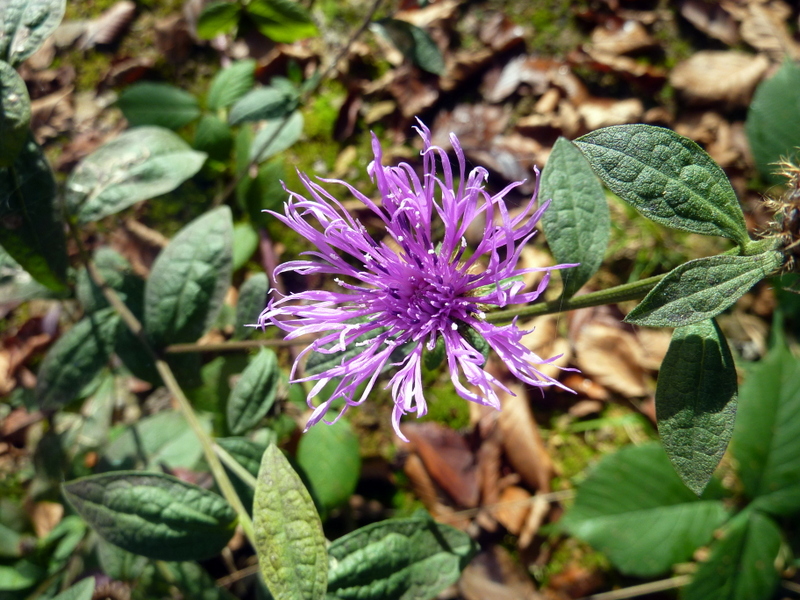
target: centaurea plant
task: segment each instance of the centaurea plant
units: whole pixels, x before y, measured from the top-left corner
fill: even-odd
[[[454,133],[449,137],[457,160],[458,181],[445,149],[432,145],[428,128],[422,122],[417,129],[423,140],[423,171],[421,179],[408,163],[383,167],[381,146],[373,134],[374,161],[367,168],[381,195],[377,203],[344,181],[321,179],[323,183],[339,183],[384,223],[386,236],[377,239],[324,188],[300,173],[309,198],[290,191],[284,214],[273,215],[317,247],[303,254],[313,258],[280,264],[275,274],[291,271],[302,274],[331,274],[342,291],[310,290],[272,299],[259,317],[259,326],[275,325],[288,332],[287,339],[312,334],[320,336],[299,354],[292,370],[293,382],[316,381],[307,398],[314,411],[307,426],[320,422],[334,401],[345,400],[340,415],[349,407],[364,403],[385,367],[397,368],[388,383],[394,400],[393,427],[403,440],[399,419],[407,412],[426,413],[422,376],[423,354],[442,343],[453,385],[462,398],[500,409],[498,390],[511,391],[484,367],[486,360],[474,340],[482,338],[516,377],[532,386],[564,385],[536,368],[559,358],[542,359],[520,342],[526,333],[515,324],[497,325],[485,321],[486,308],[534,302],[547,287],[551,270],[570,266],[517,268],[522,249],[536,233],[535,226],[549,202],[538,204],[536,192],[516,216],[510,214],[504,198],[522,182],[513,183],[492,196],[484,187],[489,173],[480,166],[467,173],[463,151]],[[338,354],[354,344],[361,351],[344,354],[339,362],[319,373],[297,378],[301,358],[311,352]],[[470,252],[464,235],[477,222],[484,229],[479,244]],[[523,274],[545,272],[534,291],[524,291]],[[314,408],[312,400],[330,381],[337,381],[329,398]],[[433,239],[438,220],[443,233],[441,240]]]

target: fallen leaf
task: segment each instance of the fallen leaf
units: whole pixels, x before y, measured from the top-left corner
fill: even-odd
[[[646,370],[641,364],[644,349],[631,332],[601,323],[592,322],[581,328],[575,341],[576,361],[582,373],[592,378],[605,387],[621,394],[626,397],[639,397],[649,395],[653,384]]]
[[[62,503],[46,501],[40,501],[34,503],[30,508],[29,513],[36,535],[40,539],[44,538],[56,527],[63,517],[64,511],[64,506]]]
[[[725,10],[724,6],[719,4],[706,2],[702,0],[685,0],[681,5],[680,14],[701,31],[712,37],[721,41],[729,46],[733,46],[739,43],[740,39],[737,23],[729,12]]]
[[[519,535],[527,519],[530,508],[530,502],[532,495],[526,490],[518,486],[507,486],[502,492],[496,504],[490,509],[494,518],[506,528],[512,535]]]
[[[657,43],[654,39],[640,22],[632,20],[608,19],[604,24],[595,28],[591,35],[591,43],[598,50],[608,54],[623,55],[653,47]]]
[[[540,600],[544,598],[537,592],[531,579],[526,572],[504,547],[497,545],[493,545],[477,554],[464,570],[458,582],[458,590],[465,600]]]
[[[679,64],[671,72],[669,81],[689,104],[721,104],[727,108],[746,107],[749,103],[756,85],[761,81],[770,65],[769,59],[762,55],[751,55],[735,51],[701,51]]]
[[[551,509],[551,505],[549,501],[539,494],[535,494],[532,498],[527,518],[519,535],[517,543],[519,548],[524,549],[530,546],[533,539],[540,529]]]
[[[644,106],[638,98],[631,98],[620,100],[608,98],[588,98],[577,107],[578,113],[584,121],[585,127],[589,131],[605,127],[639,122],[644,112]]]

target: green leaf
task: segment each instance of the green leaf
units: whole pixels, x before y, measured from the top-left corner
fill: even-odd
[[[263,211],[268,210],[280,210],[283,202],[287,196],[287,192],[283,188],[282,181],[286,181],[286,174],[283,160],[278,158],[259,165],[256,177],[252,178],[249,173],[245,174],[237,188],[237,198],[240,204],[247,212],[254,226],[267,227],[273,217]],[[245,151],[245,160],[249,152],[249,147]]]
[[[660,368],[655,398],[658,427],[662,442],[675,469],[689,488],[700,496],[710,480],[726,449],[734,428],[737,402],[737,375],[733,359],[724,336],[714,320],[706,320],[695,324],[675,329],[669,348]]]
[[[260,32],[274,41],[280,43],[292,43],[298,40],[318,35],[318,31],[306,10],[299,4],[291,0],[253,0],[246,5],[245,10]]]
[[[433,39],[422,29],[406,21],[389,18],[385,18],[371,23],[370,27],[390,42],[409,60],[414,64],[427,72],[437,75],[443,75],[445,68],[444,57]]]
[[[136,274],[127,259],[114,250],[106,246],[101,246],[95,252],[93,259],[95,265],[100,274],[111,289],[115,290],[122,301],[129,305],[141,306],[144,290],[144,280]],[[108,307],[108,303],[100,288],[95,285],[89,275],[85,268],[78,273],[76,284],[76,296],[86,312],[94,312]]]
[[[213,324],[222,306],[223,300],[231,281],[233,224],[230,209],[226,206],[221,206],[202,215],[181,229],[171,242],[159,255],[154,264],[145,288],[145,329],[149,337],[158,348],[169,344],[195,342]]]
[[[33,299],[41,298],[45,299],[63,296],[67,293],[66,289],[61,292],[55,292],[39,283],[26,271],[0,246],[0,304],[18,304]]]
[[[44,409],[55,409],[67,404],[76,399],[84,387],[96,377],[107,363],[112,351],[114,336],[119,318],[113,309],[106,309],[86,316],[77,323],[49,349],[38,371],[35,396],[37,406]]]
[[[131,553],[105,541],[102,537],[97,539],[96,551],[99,564],[105,574],[111,578],[116,580],[133,582],[139,578],[147,565],[148,561],[145,557]]]
[[[611,224],[608,206],[602,186],[584,156],[574,144],[565,138],[559,137],[555,144],[542,174],[539,195],[540,201],[553,200],[542,216],[542,225],[550,248],[557,263],[561,264],[580,263],[577,267],[560,271],[564,284],[564,298],[569,298],[591,278],[601,265],[609,241]]]
[[[165,569],[169,574],[169,581],[170,587],[175,586],[182,592],[181,597],[186,599],[197,600],[235,600],[235,597],[229,591],[222,587],[210,576],[208,571],[195,562],[173,562],[165,564]]]
[[[797,92],[800,87],[800,64],[791,60],[787,60],[773,77],[763,82],[757,87],[747,115],[745,129],[756,164],[762,175],[769,181],[776,184],[783,183],[783,179],[775,174],[776,169],[775,162],[788,158],[797,161],[800,157],[800,96]]]
[[[88,223],[120,211],[140,201],[147,200],[171,191],[198,172],[207,155],[193,150],[178,136],[169,130],[157,127],[142,127],[126,131],[85,158],[78,164],[67,181],[65,198],[68,211],[77,216],[80,223]]]
[[[302,115],[298,110],[288,117],[268,122],[256,135],[252,143],[249,157],[251,161],[262,162],[292,146],[302,135],[304,120]]]
[[[760,362],[751,367],[740,390],[738,418],[731,445],[733,455],[739,465],[739,474],[746,494],[760,510],[780,516],[800,513],[800,444],[795,443],[800,437],[800,363],[787,348],[780,346],[773,350]]]
[[[236,324],[233,339],[237,340],[249,338],[256,328],[245,325],[257,323],[258,317],[266,306],[269,283],[266,273],[259,273],[252,276],[243,283],[240,289],[236,311]]]
[[[233,136],[230,126],[216,116],[207,114],[202,116],[197,125],[194,141],[194,148],[209,155],[210,158],[222,161],[227,160],[233,147]]]
[[[192,94],[173,85],[153,82],[139,82],[132,85],[123,90],[117,101],[117,105],[122,111],[131,126],[156,126],[171,129],[177,129],[200,117],[200,108],[197,100]]]
[[[45,576],[45,572],[41,568],[27,560],[23,559],[11,565],[0,565],[0,592],[23,590],[32,587]]]
[[[66,0],[4,0],[0,8],[0,59],[17,66],[34,53],[58,26],[64,15],[66,7]]]
[[[206,102],[209,110],[216,111],[227,108],[244,95],[253,87],[256,61],[252,59],[245,59],[234,62],[228,67],[219,71],[211,81]],[[239,7],[238,3],[225,3],[225,5]]]
[[[125,428],[101,453],[99,468],[103,470],[127,470],[135,468],[142,468],[150,470],[159,470],[165,467],[172,469],[194,469],[202,457],[202,446],[182,414],[176,411],[167,410],[142,418]],[[212,431],[209,417],[200,417],[201,426],[208,432]]]
[[[330,563],[327,600],[412,600],[420,598],[433,598],[441,591],[458,580],[460,574],[478,550],[477,545],[466,533],[446,525],[439,524],[428,518],[389,519],[363,527],[332,542],[329,548]]]
[[[358,439],[347,420],[342,419],[331,425],[323,424],[311,428],[303,434],[298,445],[296,459],[307,479],[312,496],[324,511],[329,511],[346,503],[355,490],[361,471],[361,459]]]
[[[91,600],[95,590],[95,578],[90,576],[80,581],[54,597],[53,600]]]
[[[256,356],[252,358],[233,389],[227,403],[227,421],[230,431],[235,435],[241,435],[250,431],[264,418],[274,403],[277,392],[279,376],[277,357],[273,351],[262,347]]]
[[[63,484],[62,489],[67,500],[95,531],[107,541],[133,553],[159,560],[199,560],[209,558],[219,553],[233,535],[236,523],[236,514],[222,497],[169,475],[131,471],[89,476]]]
[[[732,519],[725,529],[723,539],[716,543],[708,560],[700,565],[691,583],[684,589],[684,600],[768,600],[777,586],[780,578],[775,566],[782,540],[780,529],[772,519],[754,510],[745,510]]]
[[[249,121],[280,119],[292,113],[297,107],[298,97],[296,92],[288,94],[288,90],[274,86],[266,86],[251,90],[236,101],[229,112],[229,124],[234,125]]]
[[[586,134],[575,142],[600,177],[610,189],[651,220],[675,228],[706,235],[724,236],[743,246],[750,242],[741,209],[735,193],[723,171],[696,143],[668,129],[641,124],[606,127]]]
[[[261,443],[241,437],[218,438],[214,441],[234,459],[256,480],[263,455],[268,445],[277,441],[277,437],[271,430],[260,430],[268,432],[268,443]],[[232,479],[233,486],[246,508],[252,513],[252,507],[254,502],[255,492],[252,482],[245,479],[225,464],[226,471],[230,474],[236,475]]]
[[[246,222],[239,222],[234,227],[234,236],[232,253],[233,259],[233,270],[235,271],[244,266],[257,250],[259,241],[259,237],[253,226]]]
[[[721,501],[699,499],[685,486],[672,467],[663,449],[656,442],[639,446],[630,446],[604,457],[578,489],[574,504],[561,521],[562,526],[571,534],[584,540],[607,555],[618,569],[625,574],[643,577],[657,576],[670,570],[673,564],[689,560],[697,548],[711,541],[714,532],[727,518],[726,509]]]
[[[218,2],[211,2],[204,7],[199,17],[197,25],[197,34],[199,38],[209,40],[220,34],[227,34],[237,25],[242,5],[238,2],[231,2],[223,0]]]
[[[783,259],[782,253],[775,251],[768,251],[754,256],[734,256],[720,255],[688,261],[669,272],[625,318],[626,322],[641,326],[658,327],[681,327],[712,318],[731,306],[756,283],[781,266]]]
[[[28,138],[28,128],[30,123],[31,113],[30,100],[25,82],[8,63],[0,61],[0,141],[0,167],[11,167]]]
[[[52,290],[58,291],[66,289],[67,255],[63,223],[57,207],[57,188],[51,169],[40,147],[30,137],[11,168],[0,168],[0,243],[8,254],[41,284]]]
[[[273,596],[282,600],[314,600],[323,598],[326,590],[328,560],[325,539],[320,520],[308,491],[281,451],[274,444],[269,446],[263,456],[257,482],[253,514],[255,533],[255,544],[261,572],[268,587]]]

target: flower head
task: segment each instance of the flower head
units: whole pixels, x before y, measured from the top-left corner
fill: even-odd
[[[443,345],[446,363],[457,394],[468,400],[500,409],[497,390],[510,390],[483,368],[486,359],[473,340],[482,338],[517,378],[533,386],[562,385],[536,368],[547,362],[520,343],[527,331],[520,330],[515,322],[500,327],[484,320],[487,307],[533,302],[545,289],[552,268],[516,268],[523,246],[535,235],[535,225],[549,203],[537,204],[535,192],[523,212],[511,217],[504,197],[522,182],[514,183],[492,196],[483,187],[489,173],[480,166],[466,173],[464,153],[454,133],[450,137],[457,160],[457,181],[447,152],[431,143],[429,130],[420,122],[418,131],[424,141],[422,179],[406,162],[389,168],[381,165],[381,147],[373,134],[374,161],[367,168],[381,195],[377,204],[344,181],[322,179],[322,183],[336,183],[342,185],[385,225],[385,236],[375,237],[326,190],[300,173],[308,198],[290,191],[284,214],[272,214],[317,247],[305,253],[310,259],[285,262],[274,272],[321,273],[334,275],[337,291],[311,290],[271,299],[258,321],[261,327],[272,324],[288,332],[287,340],[311,333],[320,336],[299,354],[292,370],[293,381],[316,381],[307,398],[314,411],[307,428],[322,419],[334,401],[344,400],[340,416],[350,407],[364,403],[384,369],[395,367],[387,386],[394,399],[393,427],[401,439],[400,419],[407,412],[427,413],[422,377],[423,352]],[[301,357],[313,351],[330,359],[305,377],[295,379]],[[546,272],[536,290],[526,293],[520,276],[533,270]],[[469,248],[465,236],[469,227],[482,227],[482,239],[475,248]],[[329,398],[315,408],[311,400],[332,380],[336,386]]]

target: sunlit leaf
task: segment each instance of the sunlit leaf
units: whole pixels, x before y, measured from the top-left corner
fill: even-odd
[[[31,114],[31,107],[27,88],[24,81],[8,63],[0,61],[0,141],[0,167],[11,167],[27,140]]]
[[[4,0],[0,6],[0,60],[4,60],[14,66],[18,65],[33,54],[59,25],[64,15],[66,7],[66,0]]]
[[[241,435],[248,432],[258,424],[260,420],[264,418],[274,403],[277,392],[280,372],[278,368],[277,357],[273,351],[262,347],[257,354],[251,360],[234,387],[227,403],[227,421],[230,431],[235,435]]]
[[[131,126],[156,126],[171,129],[177,129],[200,117],[200,108],[197,100],[193,95],[178,87],[168,84],[152,82],[138,82],[124,89],[116,102]]]

